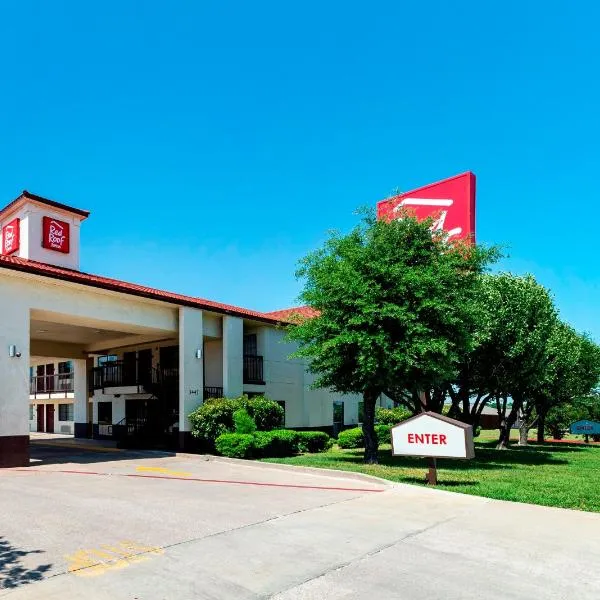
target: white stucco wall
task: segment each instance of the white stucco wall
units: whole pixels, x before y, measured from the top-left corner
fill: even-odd
[[[201,310],[181,306],[179,310],[179,375],[180,379],[179,400],[179,432],[191,432],[191,425],[188,418],[189,414],[203,402],[203,389],[204,383],[202,355],[198,356],[197,352],[203,349],[203,314]]]
[[[204,384],[208,387],[223,387],[223,351],[222,340],[207,340],[204,344],[204,366],[205,370],[204,375]]]

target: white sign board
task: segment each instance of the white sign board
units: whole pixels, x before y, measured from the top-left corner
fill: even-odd
[[[415,456],[440,458],[444,457],[469,459],[474,457],[473,431],[472,426],[436,413],[426,412],[393,426],[391,430],[392,440],[392,454],[402,456]]]

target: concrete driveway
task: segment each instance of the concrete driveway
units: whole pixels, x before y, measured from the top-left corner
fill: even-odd
[[[482,599],[596,599],[600,597],[600,515],[501,502],[411,486],[392,486],[370,479],[261,464],[193,456],[94,451],[36,446],[31,468],[0,471],[0,598],[118,600],[266,598],[291,599]]]

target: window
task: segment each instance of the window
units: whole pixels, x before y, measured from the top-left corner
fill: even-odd
[[[73,421],[73,404],[58,404],[59,413],[58,420],[61,421]]]
[[[112,402],[98,402],[98,424],[112,424]]]
[[[98,366],[101,366],[109,362],[112,362],[117,360],[117,356],[115,355],[104,355],[98,357]]]
[[[65,362],[59,362],[58,365],[58,373],[61,374],[71,373],[72,371],[72,363],[71,361],[67,361]]]
[[[243,344],[243,354],[247,356],[257,356],[257,334],[248,334],[244,335]]]
[[[358,401],[358,423],[360,424],[364,422],[364,401],[360,401],[359,403]]]
[[[34,406],[35,405],[31,404],[29,406],[29,419],[32,420],[34,419]]]

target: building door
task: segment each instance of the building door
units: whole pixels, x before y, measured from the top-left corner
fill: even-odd
[[[136,370],[137,366],[137,361],[136,352],[125,352],[123,355],[123,385],[130,386],[137,385],[137,374]]]
[[[38,404],[37,406],[36,404],[37,416],[37,431],[40,432],[44,432],[44,405],[42,404]]]
[[[45,380],[45,365],[38,365],[36,368],[36,390],[38,393],[42,393],[46,391]]]
[[[46,433],[54,433],[54,413],[55,409],[53,404],[46,404]]]

